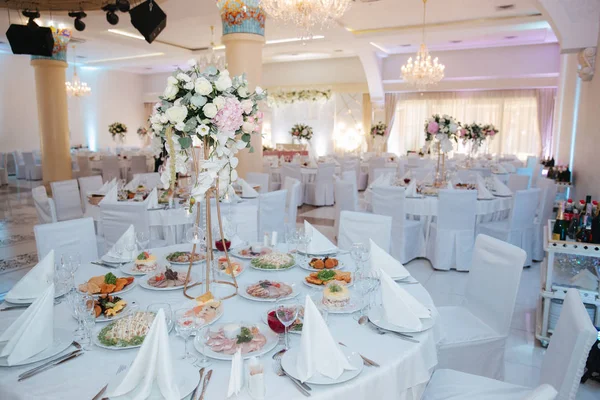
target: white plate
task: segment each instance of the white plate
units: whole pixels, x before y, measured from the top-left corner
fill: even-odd
[[[107,326],[104,326],[100,328],[95,330],[93,334],[93,341],[94,345],[98,346],[98,347],[110,350],[125,350],[137,348],[141,347],[142,344],[134,346],[121,347],[117,346],[107,346],[103,344],[99,341],[98,336],[101,330],[105,328]],[[171,331],[172,327],[171,325],[169,328],[169,332]],[[127,314],[123,315],[126,316]]]
[[[11,366],[21,366],[39,362],[54,356],[62,352],[68,348],[74,340],[72,329],[54,328],[54,340],[51,346],[43,351],[27,359],[13,365]],[[0,357],[0,366],[8,368],[7,357]],[[7,344],[5,343],[0,346],[0,351]]]
[[[374,307],[368,312],[368,317],[371,322],[377,326],[386,330],[402,333],[416,333],[425,331],[433,327],[435,322],[432,317],[428,318],[421,318],[422,328],[420,329],[412,329],[408,328],[400,327],[389,322],[385,319],[384,314],[385,316],[384,310],[382,306]]]
[[[323,295],[322,293],[318,293],[312,296],[311,296],[313,301],[318,308],[321,308],[330,314],[351,314],[360,310],[362,305],[358,295],[352,291],[350,291],[350,300],[348,304],[343,307],[337,308],[329,307],[322,303]]]
[[[259,268],[250,263],[250,267],[254,269],[259,271],[270,272],[276,272],[287,271],[293,269],[298,264],[295,264],[287,268],[268,269],[264,268]]]
[[[142,276],[155,273],[159,268],[161,266],[157,263],[155,263],[155,267],[153,270],[145,272],[134,270],[133,268],[135,264],[134,263],[130,263],[128,264],[124,264],[119,267],[120,271],[126,274],[134,276]]]
[[[275,333],[264,323],[258,323],[254,324],[250,324],[257,326],[262,334],[266,337],[267,341],[261,350],[241,355],[244,360],[255,356],[260,356],[269,352],[274,348],[275,348],[279,340],[279,336]],[[211,350],[208,345],[204,351],[202,344],[198,343],[198,340],[194,340],[194,346],[199,353],[204,354],[208,357],[219,360],[224,360],[228,361],[232,360],[233,356],[215,352]],[[216,330],[226,324],[217,324],[219,325],[214,325],[213,330]]]
[[[198,385],[200,377],[196,368],[186,360],[173,360],[173,376],[176,381],[182,399],[186,398],[195,388]],[[117,386],[122,380],[126,376],[127,370],[124,370],[113,379],[105,392],[109,394],[113,387]],[[153,384],[152,393],[145,399],[150,400],[160,400],[164,399],[159,389],[157,384]],[[119,396],[111,396],[110,400],[129,400],[133,399],[132,392]]]
[[[355,378],[361,373],[364,366],[363,361],[359,354],[345,347],[340,347],[340,349],[347,358],[354,370],[345,370],[340,377],[336,379],[332,379],[317,372],[305,382],[309,384],[327,385],[343,383]],[[286,373],[299,380],[297,365],[298,354],[300,347],[296,346],[285,352],[281,360],[282,367]]]
[[[9,303],[16,304],[31,304],[38,298],[15,298],[6,296],[4,300]],[[64,295],[69,291],[65,289],[65,291],[60,293],[55,293],[54,299],[55,298],[56,299]]]
[[[135,278],[135,279],[132,283],[128,285],[122,290],[117,292],[109,293],[111,295],[119,295],[119,296],[124,293],[128,292],[134,288],[137,284],[139,278]],[[102,295],[102,293],[92,295],[95,297]],[[85,292],[82,292],[78,290],[80,294]]]
[[[169,254],[173,254],[171,253],[170,253],[165,256],[165,261],[173,265],[188,265],[189,267],[189,262],[181,262],[169,261],[167,257]],[[194,265],[199,264],[206,261],[206,257],[204,254],[204,259],[199,260],[192,263]],[[188,253],[190,253],[189,251]]]
[[[184,285],[172,287],[162,288],[154,287],[148,284],[148,279],[149,279],[153,276],[147,276],[149,277],[140,278],[140,287],[141,287],[148,290],[159,291],[165,291],[182,290],[184,287]],[[191,285],[195,284],[195,280],[192,279],[190,283],[187,285]]]
[[[116,265],[127,263],[134,261],[134,259],[125,259],[115,258],[105,254],[105,255],[101,257],[101,261],[102,261],[109,264]]]
[[[307,264],[301,263],[296,264],[301,268],[308,271],[313,272],[319,272],[323,270],[341,270],[345,268],[345,264],[338,259],[338,264],[339,265],[334,268],[328,269],[316,269]]]
[[[312,284],[307,282],[306,279],[303,279],[303,283],[309,287],[314,288],[320,289],[324,289],[326,285],[325,284],[321,285]],[[354,285],[354,278],[353,280],[352,278],[351,283],[347,284],[344,281],[343,283],[348,287],[350,287]],[[331,282],[330,280],[329,282]],[[342,282],[341,280],[340,282]]]
[[[241,275],[246,271],[247,267],[242,264],[241,262],[237,262],[240,266],[241,267],[241,271],[234,276],[237,278]],[[224,271],[226,270],[221,270],[218,266],[218,273],[223,276],[231,278],[232,276],[229,274]],[[232,264],[234,262],[236,262],[232,260]]]
[[[286,284],[292,287],[292,292],[289,296],[278,298],[261,298],[252,296],[247,293],[246,289],[251,286],[258,282],[246,285],[239,290],[238,293],[240,296],[249,300],[261,302],[276,302],[280,300],[289,299],[293,298],[299,295],[300,293],[295,284],[284,282],[280,282]]]
[[[255,243],[253,244],[248,246],[244,246],[237,248],[230,249],[229,252],[231,254],[235,257],[242,259],[251,260],[260,256],[261,255],[252,256],[254,255],[242,255],[238,252],[241,250],[247,249],[253,246],[255,246],[266,247],[259,243]]]
[[[306,253],[299,250],[298,251],[299,254],[303,254],[303,255],[319,257],[330,256],[335,257],[339,251],[340,250],[336,247],[333,248],[327,251],[316,253]]]

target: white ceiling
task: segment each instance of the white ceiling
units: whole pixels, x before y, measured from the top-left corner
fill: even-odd
[[[121,36],[107,31],[111,28],[137,34],[130,22],[128,14],[119,13],[120,20],[117,26],[108,25],[103,12],[89,12],[85,22],[87,26],[84,32],[73,31],[73,37],[86,41],[77,46],[78,62],[97,67],[120,69],[138,73],[153,73],[173,70],[175,65],[183,65],[188,59],[206,53],[190,49],[207,48],[210,43],[210,26],[214,24],[217,45],[221,34],[220,16],[214,0],[166,0],[159,3],[168,16],[167,26],[154,43],[148,44],[143,40]],[[421,40],[422,0],[382,0],[367,3],[357,0],[342,19],[326,30],[313,32],[325,38],[312,41],[265,45],[263,56],[264,62],[281,62],[320,58],[333,58],[355,56],[364,51],[376,51],[380,56],[415,52]],[[535,8],[533,0],[429,0],[427,10],[428,16],[427,43],[431,51],[545,43],[557,42],[549,25]],[[267,18],[266,40],[285,39],[299,36],[295,29]],[[41,15],[42,24],[46,25],[51,18],[55,24],[72,25],[72,19],[64,15]],[[5,32],[9,24],[7,13],[0,13],[0,32]],[[11,23],[27,22],[13,10],[11,14]],[[497,5],[515,4],[514,9],[498,12]],[[0,51],[10,52],[9,46],[5,43],[0,46]]]

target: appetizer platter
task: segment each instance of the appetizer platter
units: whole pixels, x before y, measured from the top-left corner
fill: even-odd
[[[229,266],[227,262],[227,257],[219,257],[217,265],[218,265],[217,270],[222,274],[231,276],[233,269],[233,273],[236,277],[245,271],[244,267],[240,262],[234,261],[232,257],[230,257],[230,261],[231,265]]]
[[[106,322],[113,321],[124,316],[123,310],[126,309],[127,303],[125,300],[117,296],[105,294],[95,298],[94,304],[94,309],[96,317],[96,322]]]
[[[252,259],[274,252],[271,248],[263,246],[260,244],[256,244],[251,246],[235,249],[231,252],[235,257],[245,259]]]
[[[277,344],[279,337],[266,325],[262,323],[251,324],[245,323],[225,323],[214,325],[211,329],[205,347],[198,337],[194,341],[194,345],[197,351],[211,358],[222,360],[231,360],[239,347],[243,358],[248,358],[265,354],[272,350]]]
[[[153,255],[148,252],[144,251],[138,255],[132,264],[127,264],[121,265],[120,270],[125,273],[131,275],[145,275],[152,272],[156,271],[158,267],[157,257]]]
[[[155,317],[155,313],[149,312],[138,311],[129,314],[118,320],[111,323],[100,330],[94,339],[94,344],[102,348],[114,350],[120,350],[140,347]]]
[[[285,328],[283,324],[278,320],[276,313],[276,307],[267,311],[263,318],[268,325],[274,332],[278,334],[282,334],[285,332]],[[303,306],[300,306],[296,320],[289,326],[288,332],[291,333],[301,334],[303,326],[304,308]]]
[[[182,289],[184,286],[187,271],[173,269],[166,267],[165,270],[153,275],[149,275],[145,278],[140,278],[140,285],[143,289],[162,291],[166,291]],[[190,284],[195,282],[192,277]]]
[[[185,251],[187,252],[174,252],[167,255],[166,258],[167,261],[174,265],[189,265],[190,260],[191,256],[191,252]],[[206,257],[205,253],[198,254],[200,253],[194,253],[193,258],[192,264],[197,264],[205,261]]]
[[[186,316],[190,315],[195,314],[195,316],[202,320],[201,327],[215,323],[223,314],[224,310],[223,305],[220,301],[213,300],[209,300],[192,308],[187,312],[186,311]]]
[[[282,299],[296,297],[299,293],[294,284],[268,280],[262,280],[256,283],[250,284],[240,290],[238,294],[246,299],[263,302],[273,302]]]
[[[286,270],[291,268],[295,266],[295,258],[291,254],[276,252],[271,252],[255,258],[251,262],[251,266],[255,269],[259,270],[272,271]]]
[[[301,268],[306,269],[304,270],[312,271],[333,270],[333,269],[338,270],[343,269],[345,266],[339,262],[338,258],[330,257],[326,257],[322,258],[312,258],[308,264],[308,265],[303,264],[299,264]]]
[[[80,292],[92,295],[111,294],[122,294],[132,289],[135,285],[135,277],[117,277],[111,271],[105,275],[94,276],[85,283],[79,285],[78,288]]]
[[[328,312],[334,314],[344,314],[353,313],[360,310],[361,304],[356,298],[353,298],[352,293],[348,288],[344,282],[338,281],[332,281],[326,285],[322,293],[317,295],[314,299],[316,305],[317,304]]]
[[[343,272],[336,270],[323,270],[319,272],[314,272],[309,275],[305,279],[304,283],[312,287],[317,287],[325,285],[333,281],[337,281],[345,283],[348,286],[352,285],[353,283],[351,272]]]

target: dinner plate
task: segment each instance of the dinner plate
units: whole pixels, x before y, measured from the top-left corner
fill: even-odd
[[[173,265],[189,265],[189,261],[183,262],[171,261],[167,258],[167,256],[173,253],[169,253],[165,258],[165,260],[169,263]],[[206,255],[204,254],[199,254],[203,257],[201,260],[192,262],[193,265],[203,263],[201,262],[205,262],[206,258]],[[189,253],[191,252],[187,252],[185,253]]]
[[[275,333],[264,323],[253,323],[252,325],[257,326],[262,334],[264,335],[267,341],[263,348],[257,351],[241,355],[244,360],[255,356],[260,356],[266,354],[276,347],[280,337]],[[208,357],[219,360],[224,360],[229,361],[233,359],[233,355],[229,355],[215,352],[216,351],[211,350],[209,346],[203,346],[198,339],[194,339],[194,346],[199,353],[204,354]],[[215,330],[226,324],[222,323],[223,324],[214,325],[212,329]]]
[[[321,252],[314,252],[308,253],[298,250],[298,253],[301,254],[309,256],[321,257],[328,256],[336,256],[339,250],[336,246],[334,248]]]
[[[359,354],[346,347],[340,347],[340,349],[344,354],[353,368],[356,368],[353,370],[346,370],[336,379],[329,378],[317,372],[305,382],[309,384],[327,385],[343,383],[355,378],[361,373],[364,367],[363,361]],[[281,360],[282,367],[286,373],[296,379],[300,379],[298,374],[297,363],[300,347],[296,346],[285,352]]]
[[[17,298],[6,296],[4,300],[6,302],[14,304],[31,304],[38,298]],[[68,293],[68,288],[63,291],[55,294],[54,298],[56,299]]]
[[[153,270],[145,272],[133,270],[134,263],[130,263],[128,264],[124,264],[119,267],[120,271],[126,274],[134,276],[142,276],[155,273],[159,268],[159,264],[157,263],[156,262],[155,267]]]
[[[229,250],[230,254],[232,254],[234,257],[242,259],[251,260],[260,256],[261,255],[243,255],[239,253],[242,250],[250,248],[252,246],[244,246],[242,247],[234,248]],[[264,247],[266,247],[259,243],[254,243],[253,246],[257,246]]]
[[[39,362],[54,356],[66,350],[72,343],[74,339],[73,331],[70,329],[54,328],[54,340],[51,346],[39,353],[27,359],[10,366],[21,366]],[[7,357],[0,357],[0,367],[8,367]],[[7,342],[0,346],[0,353],[2,350]]]
[[[287,268],[277,268],[273,269],[261,268],[255,266],[251,263],[250,262],[250,267],[254,269],[259,271],[270,272],[277,272],[286,271],[294,268],[297,264],[295,264]]]
[[[113,265],[119,265],[129,263],[135,260],[133,259],[126,259],[116,258],[112,257],[107,254],[106,254],[101,257],[101,261]]]
[[[361,302],[359,297],[357,293],[350,291],[350,296],[349,303],[343,307],[331,307],[327,306],[322,302],[323,298],[323,293],[312,294],[311,298],[316,306],[320,309],[324,310],[330,314],[351,314],[356,312],[360,310],[363,304]]]
[[[294,298],[300,294],[300,292],[295,284],[290,283],[286,282],[280,282],[286,284],[292,287],[292,292],[289,296],[277,298],[263,298],[255,297],[247,293],[246,289],[251,286],[257,283],[254,283],[246,285],[237,292],[240,296],[249,300],[260,302],[276,302],[281,300]]]
[[[239,263],[241,267],[241,271],[237,274],[235,275],[236,279],[246,271],[247,267],[245,266],[241,263]],[[218,271],[219,274],[224,277],[228,277],[231,278],[232,276],[219,268]]]
[[[120,295],[127,292],[131,291],[137,284],[137,282],[139,278],[136,278],[132,283],[124,287],[121,291],[109,293],[108,294],[112,296],[117,295],[121,296]],[[93,294],[94,297],[98,297],[104,293],[96,293],[98,294]],[[86,292],[82,292],[78,290],[80,294],[81,293],[88,293]]]
[[[121,347],[117,346],[109,346],[102,344],[98,338],[99,333],[103,329],[108,325],[102,327],[95,330],[93,334],[93,341],[94,345],[98,346],[98,347],[110,350],[125,350],[137,348],[142,347],[140,346],[144,343],[138,345],[132,346]],[[169,329],[168,327],[169,333],[172,329],[172,324],[170,324]],[[123,316],[127,316],[128,314],[127,313]],[[112,322],[116,322],[114,319]]]
[[[377,326],[383,329],[401,333],[416,333],[425,331],[433,327],[435,322],[432,317],[428,318],[421,318],[422,328],[420,329],[415,329],[400,327],[389,322],[385,319],[385,315],[384,310],[382,306],[372,307],[368,314],[368,317],[371,322]]]
[[[184,285],[172,287],[162,288],[155,287],[150,285],[147,280],[153,276],[149,276],[146,278],[139,278],[140,280],[140,287],[141,287],[148,290],[159,291],[167,291],[182,290],[184,287]],[[195,284],[195,280],[192,279],[190,283],[187,285],[191,285]]]
[[[326,285],[325,284],[319,285],[313,284],[306,281],[306,279],[303,279],[303,283],[309,287],[314,288],[320,289],[324,289]],[[354,280],[353,278],[349,284],[342,281],[339,282],[343,282],[347,287],[350,287],[354,285]],[[327,283],[331,282],[332,281],[328,281]]]
[[[316,269],[307,264],[301,263],[296,264],[301,268],[308,271],[313,272],[319,272],[323,270],[341,270],[345,268],[345,264],[338,259],[338,266],[332,268]]]
[[[172,375],[176,381],[176,384],[179,389],[179,393],[182,399],[183,399],[190,395],[199,383],[200,377],[196,368],[186,360],[178,360],[174,359],[172,362],[174,372]],[[120,384],[127,375],[127,368],[117,375],[109,384],[105,393],[110,393],[113,388]],[[145,399],[150,400],[160,400],[164,399],[157,384],[154,382],[150,395]],[[135,391],[119,396],[110,396],[109,400],[131,400],[135,398]]]

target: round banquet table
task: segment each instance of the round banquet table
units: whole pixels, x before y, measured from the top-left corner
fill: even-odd
[[[128,159],[124,159],[120,158],[119,161],[119,167],[122,180],[123,179],[128,179],[128,172],[131,166],[131,155]],[[89,160],[89,165],[92,170],[102,171],[102,159]],[[154,171],[154,158],[148,155],[146,161],[148,172]]]
[[[312,400],[364,400],[376,398],[380,400],[415,400],[420,398],[437,362],[436,345],[440,335],[439,324],[427,331],[413,335],[420,343],[405,341],[392,334],[380,335],[367,326],[359,326],[351,315],[329,314],[328,323],[333,338],[380,364],[380,368],[365,366],[359,377],[342,384],[321,386],[312,384]],[[77,358],[21,382],[17,382],[17,376],[35,365],[0,369],[0,392],[2,400],[72,400],[91,399],[115,374],[120,365],[130,365],[137,353],[137,349],[109,350],[93,346],[92,350]],[[260,322],[273,303],[256,302],[237,296],[224,301],[224,316],[216,323],[237,321]],[[297,266],[290,270],[281,272],[266,272],[254,270],[244,261],[245,270],[238,279],[241,288],[265,278],[295,283],[302,293],[297,297],[303,303],[306,296],[311,290],[301,282],[308,272]],[[138,285],[121,296],[129,302],[135,301],[143,311],[151,303],[170,303],[173,310],[186,305],[193,305],[194,301],[185,299],[181,290],[163,292],[147,290]],[[290,381],[273,373],[272,357],[277,348],[260,358],[264,366],[267,400],[285,399],[296,400],[305,398]],[[213,374],[205,396],[205,400],[225,400],[230,372],[230,362],[213,360],[208,369],[213,369]],[[75,329],[76,322],[71,315],[67,300],[54,307],[54,326]],[[112,272],[120,276],[115,270],[90,264],[81,266],[76,275],[76,283],[81,283],[93,276]],[[419,284],[401,285],[438,316],[429,293]],[[171,332],[169,339],[173,357],[179,357],[183,352],[183,340]],[[176,250],[189,250],[191,245],[178,245],[151,250],[160,260],[167,254]],[[14,320],[22,310],[4,312],[0,325],[0,332],[7,328],[9,320]],[[338,258],[349,268],[353,266],[350,255],[342,255]],[[300,335],[291,334],[291,347],[300,346]],[[237,398],[241,400],[251,399],[244,390]],[[200,288],[194,288],[190,291],[196,295],[200,294]],[[96,332],[106,324],[96,323]],[[194,348],[194,355],[199,356]]]
[[[407,214],[418,216],[424,216],[428,217],[437,216],[439,200],[437,196],[427,196],[420,198],[414,198],[406,197],[405,210]],[[494,199],[488,200],[477,200],[476,213],[477,217],[488,216],[497,213],[510,210],[512,206],[512,197],[495,197]]]

